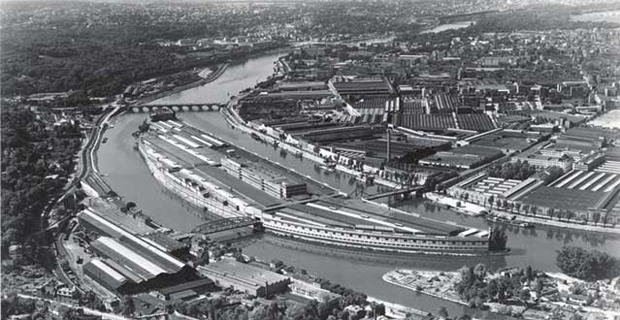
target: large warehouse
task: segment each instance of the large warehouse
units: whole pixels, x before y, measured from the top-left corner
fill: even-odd
[[[106,258],[105,262],[95,262],[85,265],[85,270],[91,278],[107,287],[117,287],[112,289],[119,292],[128,293],[151,290],[198,279],[197,271],[169,253],[167,248],[148,238],[137,236],[118,226],[88,208],[78,215],[80,222],[85,228],[99,233],[100,237],[91,243],[91,247],[98,256]],[[116,281],[109,281],[110,277]]]
[[[263,297],[268,297],[273,294],[282,293],[287,291],[291,282],[289,278],[274,272],[249,264],[241,263],[231,259],[223,259],[204,266],[199,266],[198,268],[202,275],[215,281],[221,288],[233,287],[237,290],[253,295]]]

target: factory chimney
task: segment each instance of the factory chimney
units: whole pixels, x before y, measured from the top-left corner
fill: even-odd
[[[393,125],[389,124],[387,130],[387,157],[386,162],[389,162],[391,159],[391,133],[393,129]]]

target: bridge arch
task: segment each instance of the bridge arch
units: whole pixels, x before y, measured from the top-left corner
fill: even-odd
[[[212,105],[211,108],[212,111],[219,111],[220,108],[219,105]]]
[[[150,108],[146,106],[144,106],[141,108],[142,112],[148,113],[150,110]]]
[[[141,112],[141,109],[137,107],[133,107],[132,109],[131,107],[131,111],[135,113],[137,113]]]
[[[202,111],[209,111],[210,109],[211,108],[207,105],[203,105],[200,107]]]
[[[177,106],[172,106],[172,110],[176,112],[180,111],[180,108]]]
[[[195,105],[191,107],[192,111],[199,111],[200,109],[200,107],[196,105]]]

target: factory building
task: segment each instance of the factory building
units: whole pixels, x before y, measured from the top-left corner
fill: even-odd
[[[189,299],[194,298],[199,295],[204,293],[217,291],[217,288],[215,284],[211,279],[207,278],[202,278],[197,280],[173,286],[162,289],[158,291],[155,295],[160,299],[166,301],[185,300]]]
[[[134,282],[113,268],[102,259],[94,259],[83,265],[83,273],[107,289],[113,292],[121,292],[125,290],[127,286],[131,286]]]
[[[99,257],[106,258],[105,263],[94,262],[92,266],[88,266],[91,278],[97,282],[107,287],[111,287],[126,293],[141,292],[194,280],[198,278],[195,270],[168,252],[165,247],[148,238],[135,235],[105,219],[90,209],[86,209],[78,215],[79,222],[87,229],[98,233],[102,235],[90,244],[92,249]]]
[[[259,297],[268,297],[272,295],[287,292],[291,282],[290,278],[254,265],[241,263],[231,259],[224,259],[211,263],[205,266],[199,266],[198,269],[203,276],[213,279],[218,286],[222,288],[232,287],[237,290]]]
[[[289,198],[296,195],[303,195],[307,193],[306,183],[293,183],[287,180],[287,178],[274,172],[266,172],[265,168],[261,168],[250,162],[241,163],[235,160],[228,158],[226,158],[221,160],[222,166],[226,172],[242,180],[256,188],[261,190],[270,195],[277,198]]]
[[[328,85],[332,91],[336,92],[341,96],[353,95],[374,96],[387,96],[395,93],[395,90],[387,78],[382,77],[380,78],[361,78],[355,79],[335,78],[329,81]]]

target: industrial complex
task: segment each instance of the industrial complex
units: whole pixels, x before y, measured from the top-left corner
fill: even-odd
[[[195,204],[226,217],[245,216],[261,222],[266,231],[284,236],[331,245],[391,252],[439,254],[478,255],[488,253],[488,232],[448,224],[395,209],[387,208],[367,200],[342,198],[342,194],[318,182],[283,168],[228,144],[181,121],[154,121],[153,131],[141,137],[140,148],[154,176],[164,185]],[[220,143],[207,142],[206,137],[216,140]]]

